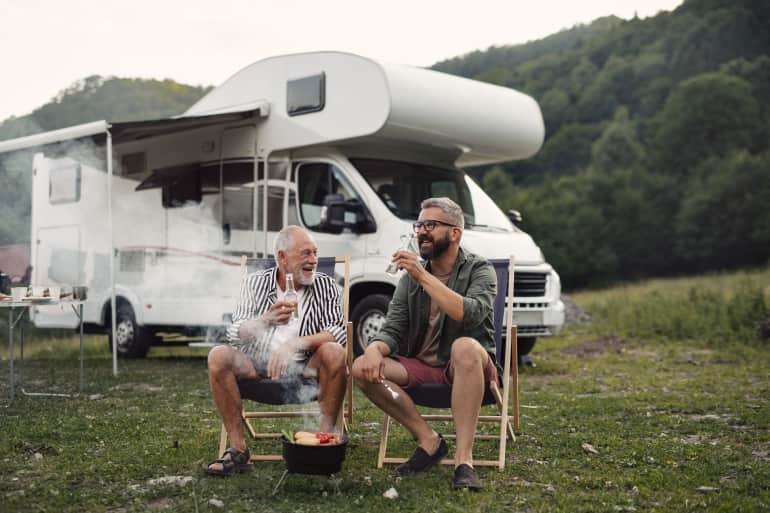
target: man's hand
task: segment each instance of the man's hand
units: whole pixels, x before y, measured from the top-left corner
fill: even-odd
[[[298,338],[292,338],[279,345],[271,353],[267,368],[267,374],[269,378],[276,380],[280,378],[285,373],[294,354],[300,350],[302,346],[302,341]]]
[[[379,348],[377,343],[368,345],[363,355],[359,358],[361,361],[361,368],[363,372],[363,376],[366,381],[373,383],[381,382],[384,378],[384,358],[382,353]]]
[[[393,255],[392,261],[397,265],[398,269],[404,269],[414,280],[419,282],[420,276],[426,272],[420,261],[415,253],[408,251],[396,251]]]
[[[262,317],[262,319],[268,326],[283,325],[287,324],[291,317],[292,312],[297,308],[297,302],[278,301],[271,306],[271,307]]]

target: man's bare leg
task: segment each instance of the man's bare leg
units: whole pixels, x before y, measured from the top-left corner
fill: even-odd
[[[384,358],[384,372],[386,383],[399,395],[395,399],[384,383],[373,383],[366,381],[358,370],[355,361],[353,365],[353,376],[357,385],[366,396],[370,400],[383,411],[411,432],[418,442],[419,446],[429,454],[434,454],[439,447],[440,441],[438,433],[423,419],[409,395],[405,393],[401,387],[408,383],[408,374],[404,366],[392,358]]]
[[[337,343],[328,342],[320,345],[308,362],[304,374],[309,377],[317,373],[319,384],[319,402],[321,413],[320,430],[326,432],[334,431],[338,415],[343,403],[347,381],[346,356],[345,348]]]
[[[452,411],[456,429],[456,444],[455,465],[466,464],[473,466],[473,457],[472,450],[484,392],[484,369],[489,357],[486,351],[475,339],[464,337],[456,340],[452,345],[451,354],[453,386],[451,399]]]
[[[213,347],[208,356],[209,381],[213,399],[230,439],[232,447],[240,451],[244,451],[246,447],[242,422],[242,401],[236,382],[236,378],[256,378],[259,374],[250,359],[241,352],[227,345]],[[208,467],[213,470],[222,470],[223,464],[215,463]]]

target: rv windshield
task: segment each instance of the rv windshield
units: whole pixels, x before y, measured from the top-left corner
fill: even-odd
[[[374,159],[349,159],[387,207],[399,218],[410,220],[417,220],[419,213],[419,205],[425,198],[446,196],[458,203],[463,210],[467,224],[471,225],[475,224],[475,214],[470,192],[461,172],[457,170],[447,169],[412,163]]]

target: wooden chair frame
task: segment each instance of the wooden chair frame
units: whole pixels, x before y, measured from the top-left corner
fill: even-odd
[[[343,304],[342,309],[347,333],[346,356],[348,374],[347,378],[345,403],[341,409],[336,424],[342,427],[343,432],[347,432],[353,420],[353,384],[351,372],[353,358],[353,335],[352,324],[348,319],[349,311],[350,257],[334,257],[332,264],[344,264]],[[299,411],[248,411],[244,408],[241,415],[247,432],[253,440],[258,441],[268,439],[277,439],[281,437],[282,433],[266,432],[261,432],[252,424],[252,420],[272,418],[297,418],[317,415],[316,411],[303,410]],[[283,461],[282,454],[256,454],[252,453],[249,461]],[[218,454],[222,454],[227,446],[228,436],[223,423],[221,428]],[[246,275],[248,258],[243,255],[241,263],[244,273]]]
[[[474,460],[474,466],[497,466],[500,471],[504,470],[507,440],[515,441],[516,437],[515,432],[519,432],[519,406],[517,340],[517,327],[513,324],[514,270],[514,256],[508,258],[507,287],[503,287],[498,278],[498,301],[503,290],[507,290],[503,303],[507,322],[504,328],[506,334],[504,344],[497,336],[496,349],[498,362],[503,358],[502,392],[496,382],[489,382],[490,391],[494,398],[499,413],[495,415],[480,415],[478,419],[479,423],[495,423],[499,425],[499,433],[495,435],[476,435],[475,440],[498,440],[498,460]],[[387,455],[388,441],[391,418],[385,413],[378,455],[377,468],[382,468],[384,464],[395,464],[407,461],[406,457],[393,457]],[[426,421],[453,421],[452,414],[421,414]],[[454,459],[444,458],[441,463],[447,465],[454,465]],[[513,412],[509,412],[511,395],[513,400]],[[455,438],[455,434],[445,434],[444,438]],[[495,333],[502,333],[499,327]],[[513,419],[513,428],[510,424]]]

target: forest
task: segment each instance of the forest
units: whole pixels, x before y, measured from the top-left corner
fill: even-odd
[[[528,160],[468,170],[484,187],[503,210],[515,209],[523,213],[523,229],[531,234],[561,275],[565,289],[601,286],[621,280],[700,273],[765,265],[770,259],[770,2],[764,0],[687,0],[675,10],[644,19],[601,18],[522,45],[493,47],[439,62],[432,69],[514,88],[533,96],[541,106],[546,126],[546,140],[539,154]],[[154,81],[94,76],[78,82],[29,115],[5,120],[0,126],[0,140],[100,119],[119,121],[177,115],[209,90],[168,81]],[[18,160],[0,159],[0,245],[29,241],[29,219],[13,212],[28,212],[30,176]]]

